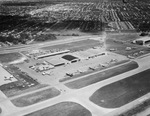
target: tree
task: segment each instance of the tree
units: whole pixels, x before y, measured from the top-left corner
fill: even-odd
[[[53,40],[57,39],[55,35],[53,34],[42,34],[35,37],[36,42],[37,41],[40,41]]]
[[[150,30],[150,22],[148,21],[144,21],[138,25],[140,26],[138,27],[140,31],[145,32],[149,32]]]

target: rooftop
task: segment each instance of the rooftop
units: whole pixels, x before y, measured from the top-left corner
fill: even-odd
[[[70,61],[77,59],[78,59],[78,58],[72,55],[68,54],[61,57],[64,59]]]

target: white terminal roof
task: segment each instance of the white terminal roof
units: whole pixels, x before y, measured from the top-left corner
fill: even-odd
[[[11,83],[16,81],[18,80],[14,77],[8,72],[3,68],[0,66],[0,73],[1,71],[0,78],[0,86],[6,84]]]
[[[37,58],[43,58],[49,56],[53,56],[61,54],[67,53],[71,50],[62,50],[64,51],[59,51],[51,53],[49,53],[42,55],[37,56]]]
[[[94,56],[99,54],[104,53],[104,51],[100,49],[87,49],[89,50],[76,52],[74,54],[78,56],[80,57],[78,58],[82,58],[80,59],[85,58],[86,58]]]
[[[56,57],[52,59],[49,59],[51,58],[45,59],[45,60],[54,66],[62,64],[65,64],[69,62],[62,58],[57,57],[59,58]]]

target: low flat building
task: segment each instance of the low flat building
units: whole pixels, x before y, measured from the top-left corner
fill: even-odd
[[[59,51],[51,53],[49,53],[42,55],[37,56],[37,59],[39,59],[52,56],[58,55],[70,52],[70,50],[62,50],[64,51]]]
[[[87,59],[98,56],[103,55],[107,54],[106,53],[104,50],[98,49],[89,49],[85,51],[74,52],[76,53],[73,53],[81,59]]]
[[[52,65],[56,67],[59,66],[64,65],[68,63],[67,61],[61,58],[54,58],[56,59],[51,59],[46,61],[48,62]]]

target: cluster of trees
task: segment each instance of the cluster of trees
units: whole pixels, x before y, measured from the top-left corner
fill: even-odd
[[[38,35],[34,37],[35,42],[36,41],[40,41],[53,40],[57,39],[55,35],[53,34],[40,34],[42,35]]]
[[[21,36],[16,38],[14,36],[10,35],[8,37],[4,36],[0,36],[0,42],[7,43],[5,42],[9,42],[13,44],[19,44],[17,43],[27,44],[27,42],[32,40],[36,41],[40,41],[53,40],[57,39],[55,35],[51,34],[45,34],[37,35],[33,37],[31,37],[27,34],[23,33],[19,35]]]
[[[140,34],[140,36],[143,36],[148,35],[149,31],[150,33],[150,22],[148,21],[142,21],[144,22],[140,22],[138,26],[137,31],[143,32]]]
[[[150,30],[150,22],[149,21],[145,21],[139,24],[139,30],[143,32],[149,32]]]
[[[8,37],[4,36],[0,36],[0,42],[7,43],[5,42],[9,42],[15,44],[21,43],[24,44],[26,43],[26,39],[22,38],[23,39],[19,38],[15,38],[14,36],[10,35]]]

